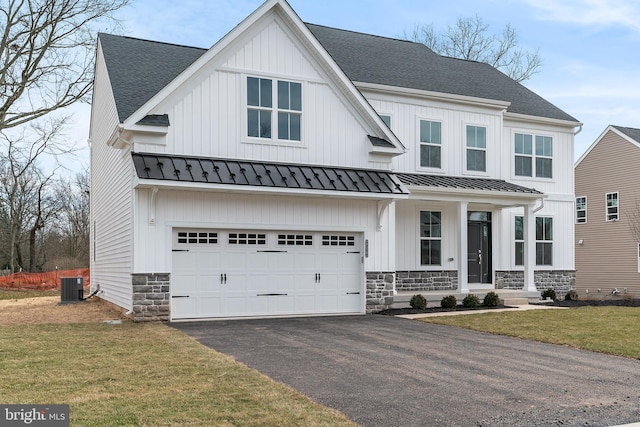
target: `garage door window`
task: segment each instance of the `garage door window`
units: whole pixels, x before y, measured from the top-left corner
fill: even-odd
[[[266,245],[266,234],[254,233],[229,233],[229,237],[228,242],[231,245]]]
[[[278,234],[278,245],[289,246],[313,246],[313,235],[301,235],[295,234],[297,235],[285,234]]]
[[[181,244],[218,244],[218,234],[214,232],[201,232],[195,231],[193,232],[178,232],[177,238],[177,242]]]
[[[351,235],[322,235],[322,246],[355,246],[355,236]]]

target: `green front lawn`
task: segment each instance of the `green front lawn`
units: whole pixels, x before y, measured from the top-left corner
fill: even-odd
[[[120,325],[85,324],[0,326],[0,403],[70,404],[71,425],[78,426],[349,426],[355,425],[339,413],[318,404],[296,391],[236,362],[231,358],[207,348],[177,330],[160,323],[140,324],[126,322]]]
[[[558,309],[505,312],[425,318],[419,320],[426,322],[456,326],[474,330],[544,342],[565,345],[588,350],[640,359],[640,307],[605,307],[584,307],[568,309]]]

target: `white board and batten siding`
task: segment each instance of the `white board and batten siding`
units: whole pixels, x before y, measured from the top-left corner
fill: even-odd
[[[370,143],[366,135],[373,133],[357,117],[359,116],[316,61],[305,50],[301,43],[277,14],[269,14],[259,24],[230,45],[201,69],[186,83],[160,103],[151,113],[168,114],[171,122],[167,137],[156,137],[156,144],[134,137],[136,151],[155,153],[179,153],[196,156],[249,159],[293,163],[359,167],[371,167],[369,160]],[[302,136],[299,142],[271,142],[247,137],[246,76],[272,78],[274,86],[278,79],[302,83]]]
[[[103,291],[101,298],[123,307],[130,307],[132,297],[131,280],[132,262],[133,198],[131,192],[131,184],[133,177],[133,168],[129,152],[115,149],[107,146],[107,141],[119,122],[114,99],[102,55],[98,49],[92,110],[91,147],[91,234],[93,241],[91,248],[91,284],[94,289],[98,284]]]
[[[141,189],[136,191],[135,239],[137,250],[134,259],[134,272],[144,273],[151,271],[167,272],[171,270],[172,232],[173,228],[208,228],[246,230],[321,231],[348,232],[360,233],[368,243],[368,257],[364,257],[364,271],[395,271],[395,260],[393,256],[395,220],[392,210],[383,215],[382,229],[378,231],[378,208],[376,200],[333,199],[321,197],[308,197],[252,194],[248,195],[214,192],[195,192],[160,190],[157,195],[154,226],[149,223],[151,190]]]

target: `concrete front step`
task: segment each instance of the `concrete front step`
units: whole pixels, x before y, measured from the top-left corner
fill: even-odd
[[[455,291],[421,291],[399,292],[393,297],[393,303],[390,308],[406,308],[410,307],[409,302],[414,295],[421,294],[427,301],[427,307],[439,307],[443,297],[450,295],[454,295],[460,305],[467,295],[471,294],[475,295],[482,301],[488,292],[496,292],[505,306],[526,305],[530,302],[535,302],[540,300],[540,292],[536,291],[532,292],[517,290],[473,290],[467,293],[458,293]]]

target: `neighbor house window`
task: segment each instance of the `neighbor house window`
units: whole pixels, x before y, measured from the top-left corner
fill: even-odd
[[[575,222],[578,223],[586,223],[587,221],[587,197],[577,197],[576,200],[576,215]]]
[[[553,218],[549,217],[536,217],[536,265],[552,265],[553,245]]]
[[[552,265],[553,245],[553,218],[549,217],[536,217],[536,265]],[[515,216],[515,265],[519,266],[524,265],[524,216]]]
[[[466,143],[467,151],[466,149],[467,169],[469,171],[477,171],[486,172],[486,128],[484,127],[467,125],[466,130]]]
[[[441,168],[441,123],[433,121],[420,120],[420,167],[437,168]]]
[[[441,239],[442,235],[441,222],[441,212],[431,211],[420,211],[420,245],[421,265],[441,265]]]
[[[545,178],[552,178],[552,156],[553,152],[552,145],[552,138],[547,136],[532,135],[517,133],[514,136],[515,168],[515,175],[519,176]],[[534,139],[535,141],[535,151],[534,148]]]
[[[277,126],[277,139],[284,140],[301,141],[301,134],[302,88],[301,83],[282,81],[278,81],[274,84],[273,80],[253,77],[247,77],[247,136],[265,139],[273,139],[273,128]]]
[[[606,193],[606,221],[617,221],[619,218],[619,210],[618,197],[619,195],[617,191],[613,193]]]

